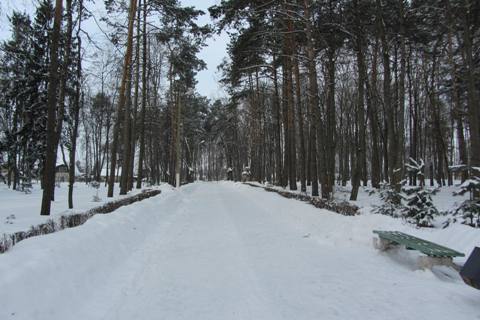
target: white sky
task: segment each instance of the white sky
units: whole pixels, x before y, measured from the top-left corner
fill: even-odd
[[[197,77],[198,82],[197,89],[199,93],[213,99],[221,97],[225,95],[223,91],[218,85],[219,76],[217,72],[217,67],[226,55],[226,45],[228,41],[228,36],[224,33],[219,36],[216,35],[207,41],[207,45],[201,52],[199,56],[207,63],[207,69],[199,73]],[[9,26],[7,16],[11,14],[12,10],[25,11],[30,14],[34,13],[36,0],[0,0],[0,40],[4,40],[8,38],[10,34]],[[210,19],[207,8],[220,2],[220,0],[181,0],[183,5],[190,6],[194,6],[207,13],[199,19],[199,23],[209,23]],[[84,23],[86,29],[95,41],[104,42],[106,38],[91,18],[90,20]],[[87,6],[94,14],[98,21],[104,11],[103,6],[103,0],[94,0],[94,3],[87,2]],[[90,46],[90,50],[95,50],[95,47]]]

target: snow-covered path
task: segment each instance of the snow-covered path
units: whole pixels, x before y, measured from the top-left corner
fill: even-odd
[[[477,291],[466,286],[449,270],[442,277],[430,271],[414,270],[411,253],[380,254],[370,246],[372,224],[380,226],[393,223],[384,217],[345,217],[317,209],[305,204],[254,188],[232,183],[196,183],[120,210],[115,214],[95,217],[81,227],[22,242],[10,252],[0,257],[0,319],[271,319],[480,319]]]

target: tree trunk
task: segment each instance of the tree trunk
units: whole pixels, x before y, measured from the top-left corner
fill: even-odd
[[[280,110],[281,108],[280,103],[280,99],[279,95],[277,74],[276,61],[276,57],[273,52],[272,59],[273,76],[274,86],[274,100],[275,126],[275,167],[276,165],[275,176],[276,176],[275,183],[277,185],[283,185],[282,180],[282,161],[281,138],[281,114]]]
[[[182,165],[181,157],[182,145],[181,141],[182,131],[182,115],[181,117],[183,99],[182,95],[179,90],[177,94],[176,105],[176,119],[175,127],[176,125],[175,144],[175,184],[176,188],[179,188],[181,184],[181,163]]]
[[[384,72],[383,83],[383,91],[384,121],[384,141],[383,145],[384,149],[384,172],[386,180],[393,184],[395,183],[392,179],[394,170],[396,149],[395,151],[395,132],[394,110],[391,101],[391,83],[390,62],[390,58],[388,42],[386,36],[385,23],[383,15],[382,0],[376,0],[377,11],[376,16],[377,31],[381,44],[382,52],[383,74]]]
[[[73,110],[73,125],[70,136],[70,144],[71,144],[69,152],[69,177],[68,200],[68,205],[69,209],[73,209],[73,189],[75,181],[75,169],[76,165],[75,161],[79,121],[80,104],[81,86],[82,71],[81,56],[81,52],[82,44],[80,35],[83,10],[83,0],[79,0],[79,22],[77,30],[76,37],[78,42],[77,63],[77,84],[74,101]],[[82,100],[82,106],[83,104],[83,98]]]
[[[474,71],[476,70],[473,54],[472,46],[473,38],[471,30],[472,19],[470,7],[471,9],[474,5],[471,0],[463,0],[462,16],[463,28],[463,38],[464,62],[466,71],[467,93],[467,106],[470,134],[470,143],[471,147],[470,156],[470,162],[471,166],[480,166],[480,104],[476,84],[476,80]]]
[[[294,70],[296,89],[296,103],[297,109],[298,127],[300,147],[299,153],[300,171],[300,175],[301,191],[306,193],[306,152],[305,147],[304,128],[303,117],[301,93],[301,82],[299,68],[299,63],[298,58],[295,61]]]
[[[309,93],[308,98],[309,128],[309,147],[310,151],[309,162],[309,171],[311,176],[312,192],[312,196],[319,196],[318,179],[317,156],[317,129],[316,125],[319,120],[317,116],[319,103],[318,87],[316,66],[315,55],[315,51],[313,45],[312,22],[312,17],[310,9],[311,4],[310,0],[304,0],[303,4],[304,6],[306,24],[305,27],[306,34],[308,81],[308,89]]]
[[[400,73],[398,81],[398,106],[396,118],[398,122],[398,129],[396,133],[398,150],[396,150],[397,154],[395,158],[395,168],[399,170],[396,175],[396,180],[399,182],[404,175],[404,165],[405,143],[405,125],[404,121],[405,113],[405,88],[406,66],[406,47],[405,40],[406,36],[405,25],[405,4],[403,0],[399,0],[400,16]]]
[[[126,95],[127,93],[125,107],[123,119],[123,142],[122,169],[120,185],[120,195],[124,195],[127,194],[128,188],[128,177],[130,170],[130,166],[131,154],[130,156],[131,148],[130,142],[131,126],[132,121],[131,116],[131,107],[132,103],[131,98],[132,80],[131,73],[131,65],[130,67],[129,78],[127,84]]]
[[[143,17],[143,53],[142,76],[142,101],[140,115],[140,121],[139,125],[140,129],[139,144],[139,152],[138,167],[136,188],[141,189],[143,177],[143,167],[145,148],[145,116],[147,96],[147,72],[146,68],[147,64],[147,58],[148,58],[146,25],[147,23],[147,0],[144,0]]]
[[[115,179],[115,175],[117,156],[118,141],[120,133],[120,125],[126,100],[126,90],[127,82],[130,78],[130,66],[132,58],[133,36],[133,32],[137,1],[138,0],[130,0],[129,19],[127,41],[127,45],[123,69],[122,79],[119,94],[119,101],[117,106],[116,121],[114,128],[114,134],[111,149],[111,163],[107,197],[113,197]]]
[[[64,59],[60,74],[60,84],[58,98],[58,112],[56,124],[54,147],[54,153],[56,158],[58,151],[58,145],[60,141],[62,133],[63,120],[65,113],[65,105],[66,87],[70,62],[72,35],[73,24],[72,17],[72,0],[66,0],[66,12],[67,24],[66,39],[64,51]],[[55,187],[54,185],[51,186],[52,194],[52,201],[54,201]],[[52,170],[55,171],[55,162]],[[54,180],[51,181],[54,183]]]
[[[63,0],[56,0],[50,55],[49,82],[47,96],[47,123],[46,134],[47,138],[46,153],[46,157],[44,167],[44,188],[42,198],[41,215],[50,215],[51,201],[53,192],[55,177],[55,166],[56,162],[55,145],[55,134],[56,112],[57,100],[58,72],[58,51],[62,18],[62,12]]]
[[[326,159],[325,166],[325,178],[322,182],[322,197],[325,199],[329,199],[332,195],[335,178],[335,130],[336,132],[335,96],[335,49],[332,44],[327,50],[327,63],[326,67],[327,71],[327,102],[326,111],[325,158]]]
[[[296,175],[296,137],[295,122],[294,101],[293,78],[293,58],[294,50],[293,27],[293,23],[291,19],[287,20],[288,31],[286,45],[286,51],[285,55],[286,63],[285,67],[286,75],[286,85],[287,111],[287,121],[288,131],[289,149],[288,147],[289,154],[288,173],[290,190],[297,190]]]
[[[352,178],[352,189],[350,197],[350,200],[354,201],[357,200],[358,193],[362,171],[365,160],[365,128],[364,109],[365,89],[364,91],[365,84],[366,68],[364,58],[364,48],[363,31],[361,28],[359,19],[357,17],[357,22],[356,47],[358,77],[357,100],[357,104],[358,142],[356,155],[356,166]],[[355,0],[355,6],[358,11],[358,0]]]
[[[137,30],[136,51],[135,58],[136,56],[135,73],[135,82],[133,112],[133,116],[131,130],[130,139],[131,139],[130,143],[131,147],[130,156],[130,161],[129,174],[127,184],[127,189],[132,191],[134,180],[134,166],[136,146],[136,140],[137,135],[136,131],[137,127],[137,115],[139,95],[140,66],[140,29],[142,2],[139,0],[139,3],[137,11]]]
[[[373,51],[372,67],[371,86],[369,81],[366,81],[367,92],[367,111],[370,125],[372,154],[371,157],[371,183],[373,188],[379,188],[381,180],[381,156],[379,142],[379,134],[378,109],[378,101],[376,92],[377,84],[377,68],[378,46],[378,42],[376,40]]]

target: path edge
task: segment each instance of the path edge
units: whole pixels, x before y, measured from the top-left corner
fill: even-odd
[[[121,207],[125,206],[159,195],[162,190],[146,189],[142,191],[142,192],[132,196],[117,200],[108,202],[100,206],[92,208],[84,212],[67,215],[62,215],[58,217],[49,219],[44,223],[35,226],[31,226],[28,231],[20,231],[13,233],[5,233],[0,236],[0,255],[11,249],[14,245],[23,240],[37,236],[44,235],[79,226],[83,224],[92,217],[97,214],[107,214],[112,212]]]

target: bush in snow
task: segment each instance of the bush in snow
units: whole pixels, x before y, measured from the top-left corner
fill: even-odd
[[[374,206],[372,212],[376,214],[381,214],[390,216],[395,217],[400,217],[400,210],[402,207],[401,201],[401,197],[399,193],[395,188],[395,187],[388,183],[382,182],[380,185],[379,193],[379,197],[383,203],[379,206]]]
[[[435,216],[439,214],[438,209],[433,205],[432,197],[439,189],[427,189],[422,182],[419,186],[406,186],[403,184],[401,195],[405,203],[404,204],[402,210],[403,217],[409,222],[415,224],[420,227],[433,227],[432,222]],[[424,181],[423,176],[424,163],[422,159],[418,162],[410,158],[410,162],[406,166],[407,172],[417,176],[420,181]]]
[[[461,216],[463,224],[470,225],[470,226],[480,228],[480,197],[477,196],[480,191],[480,167],[473,167],[469,168],[467,165],[466,169],[470,178],[464,181],[460,186],[460,190],[454,193],[454,195],[460,195],[469,194],[469,199],[463,201],[459,207],[453,211],[454,221],[455,222],[457,216]],[[447,226],[449,222],[448,220]]]

